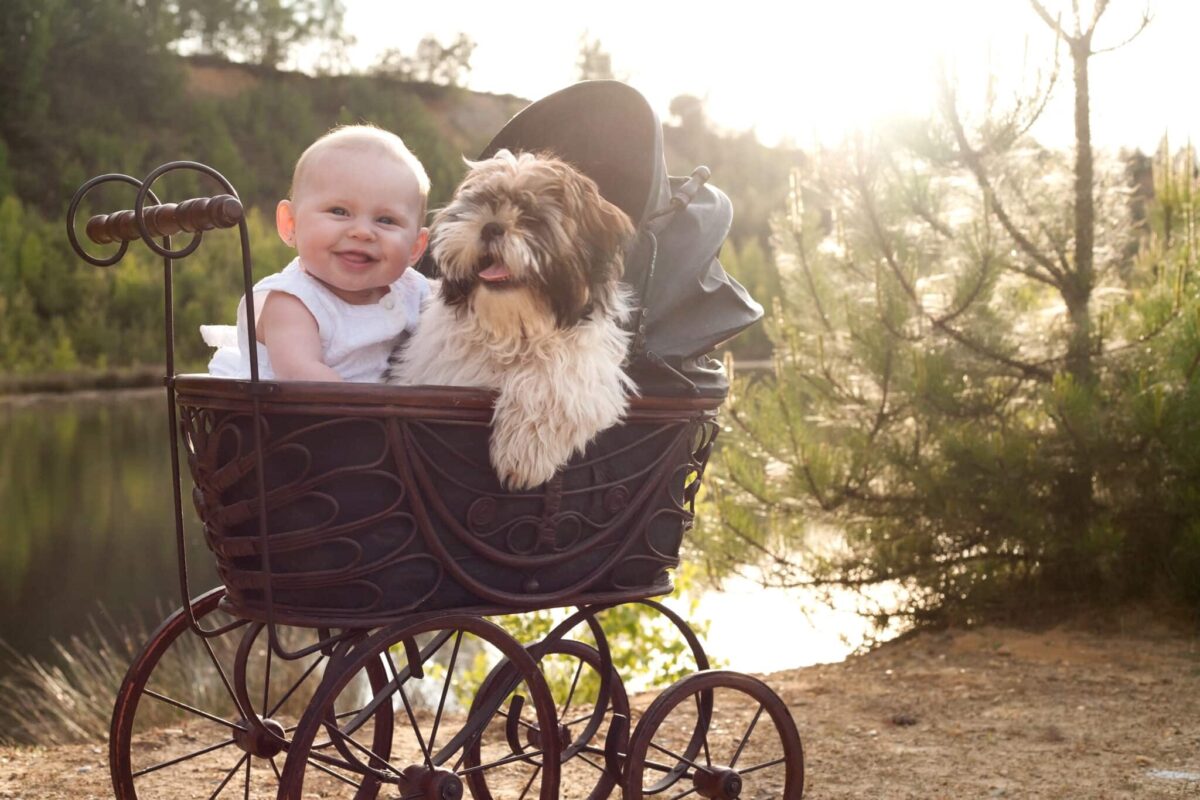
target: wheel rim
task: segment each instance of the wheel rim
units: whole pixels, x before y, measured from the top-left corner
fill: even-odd
[[[542,645],[538,667],[547,678],[559,722],[556,731],[561,749],[561,785],[579,787],[594,783],[585,800],[605,800],[617,783],[617,772],[605,766],[605,752],[611,746],[623,752],[628,741],[628,726],[612,725],[616,714],[628,719],[629,703],[619,676],[609,660],[604,659],[598,649],[574,640],[560,640]],[[543,733],[534,720],[520,710],[515,715],[510,708],[496,711],[506,715],[506,733],[510,754],[517,756],[539,744]],[[484,774],[471,775],[468,780],[474,800],[494,800]],[[484,683],[485,687],[513,679],[500,668],[495,668]],[[478,748],[473,748],[467,755],[467,765],[480,763]],[[602,743],[599,734],[603,731],[616,739]],[[536,757],[527,757],[531,764],[541,763]],[[607,670],[608,679],[604,681],[602,670]]]
[[[547,740],[533,755],[539,758],[537,765],[507,752],[503,719],[496,710],[526,707],[544,729],[556,729],[553,697],[530,654],[499,627],[479,617],[446,615],[411,624],[389,626],[356,645],[330,670],[299,725],[284,767],[280,798],[299,798],[307,794],[308,768],[316,763],[343,773],[374,776],[392,796],[454,800],[477,775],[485,775],[498,800],[556,799],[559,782],[559,743]],[[330,721],[330,711],[348,691],[349,678],[369,662],[383,660],[388,681],[361,704],[365,713],[377,704],[395,707],[392,753],[383,758],[346,730],[357,722],[353,716]],[[520,679],[514,693],[486,686],[487,676],[501,662],[510,664]],[[317,736],[342,741],[352,753],[351,759],[309,750]],[[467,753],[479,740],[482,759],[473,764],[467,763]]]
[[[114,790],[118,800],[153,800],[157,798],[207,798],[214,795],[259,798],[274,797],[278,790],[282,756],[299,712],[315,691],[328,656],[320,653],[289,663],[272,656],[273,668],[267,666],[265,639],[258,624],[231,617],[218,607],[225,591],[219,587],[193,600],[192,613],[205,629],[227,628],[221,635],[206,639],[193,632],[186,609],[178,609],[157,628],[132,664],[118,692],[110,734],[110,761]],[[330,797],[363,799],[375,796],[375,787],[339,785],[328,792]],[[316,642],[316,631],[281,628],[280,635],[294,641]],[[254,697],[254,721],[249,723],[237,695]]]
[[[652,702],[640,720],[629,743],[624,788],[626,800],[636,800],[653,795],[679,800],[689,797],[734,800],[768,797],[798,800],[803,792],[804,764],[802,743],[786,705],[765,683],[744,674],[724,671],[707,671],[688,676],[667,689]],[[696,754],[689,753],[696,734],[688,738],[687,730],[700,733],[700,746]]]

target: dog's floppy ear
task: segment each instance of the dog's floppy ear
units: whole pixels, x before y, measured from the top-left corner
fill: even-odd
[[[459,307],[467,302],[474,284],[470,281],[453,280],[443,276],[440,285],[440,294],[443,301],[448,307]]]
[[[635,227],[629,216],[601,195],[595,181],[576,172],[581,201],[577,208],[580,236],[589,262],[583,277],[587,283],[592,305],[605,309],[609,306],[624,269],[624,252],[635,232]]]

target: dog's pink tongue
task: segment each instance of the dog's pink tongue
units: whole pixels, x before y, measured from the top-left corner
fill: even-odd
[[[495,262],[477,274],[485,281],[496,282],[508,280],[511,276],[510,272],[505,264],[501,262]]]

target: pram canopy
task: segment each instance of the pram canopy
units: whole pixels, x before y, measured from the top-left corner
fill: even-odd
[[[638,333],[628,369],[644,393],[723,395],[729,386],[721,366],[707,356],[718,346],[762,317],[763,309],[722,267],[717,257],[732,223],[733,207],[725,193],[708,184],[699,185],[689,200],[679,194],[687,179],[668,177],[660,121],[646,99],[632,87],[617,81],[587,81],[570,86],[528,106],[511,119],[480,154],[485,159],[499,150],[553,152],[595,180],[604,196],[627,213],[638,227],[637,240],[627,255],[625,277],[641,308]]]

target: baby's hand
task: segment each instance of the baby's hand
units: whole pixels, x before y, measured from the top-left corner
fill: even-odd
[[[322,362],[322,348],[317,321],[303,303],[293,295],[273,290],[268,296],[259,317],[256,331],[258,340],[264,344],[268,352],[272,368],[277,378],[284,380],[327,381],[341,382],[341,376]]]

